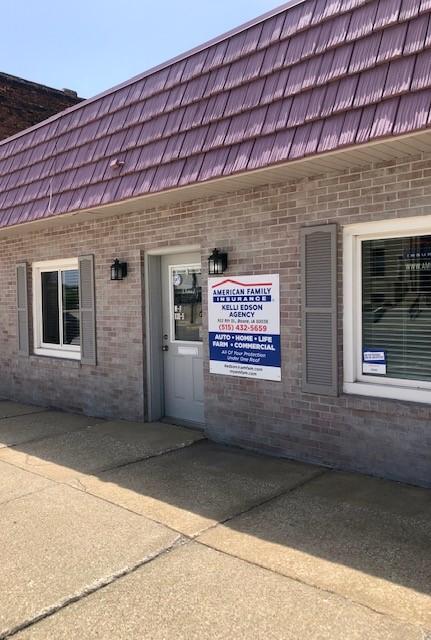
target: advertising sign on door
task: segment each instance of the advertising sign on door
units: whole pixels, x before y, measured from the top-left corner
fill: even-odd
[[[272,275],[219,277],[209,279],[208,305],[210,366],[210,373],[276,381],[281,381],[280,309],[279,302],[279,274]]]

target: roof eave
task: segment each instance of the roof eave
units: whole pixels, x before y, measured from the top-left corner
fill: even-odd
[[[34,231],[41,228],[89,221],[90,216],[98,219],[153,209],[163,206],[172,206],[188,202],[215,197],[271,184],[281,184],[328,174],[344,173],[371,165],[376,165],[402,158],[408,159],[424,153],[431,154],[431,128],[390,138],[385,138],[360,145],[356,145],[264,168],[184,186],[117,202],[22,223],[0,229],[0,238]]]

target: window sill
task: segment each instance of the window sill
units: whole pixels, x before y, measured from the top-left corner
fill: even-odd
[[[425,404],[431,404],[431,390],[426,389],[412,388],[398,386],[375,384],[369,384],[361,382],[345,382],[343,386],[344,393],[353,394],[370,397],[391,399],[396,400],[415,402]]]
[[[34,350],[34,355],[39,356],[48,357],[56,359],[68,360],[79,361],[81,360],[81,353],[79,352],[67,351],[42,348],[38,348]]]

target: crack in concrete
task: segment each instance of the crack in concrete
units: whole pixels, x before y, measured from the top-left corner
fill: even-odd
[[[112,584],[122,578],[132,574],[147,564],[161,557],[174,550],[191,542],[186,536],[179,535],[170,545],[150,554],[135,564],[122,569],[106,577],[97,580],[80,591],[64,598],[60,601],[42,610],[31,617],[8,629],[0,631],[0,640],[5,640],[12,637],[47,618],[51,617],[60,611],[82,600]]]
[[[39,489],[34,490],[5,500],[0,502],[0,508],[6,505],[26,497],[30,496],[35,495],[44,491],[49,488],[53,488],[49,486],[45,486],[47,487],[42,487]]]

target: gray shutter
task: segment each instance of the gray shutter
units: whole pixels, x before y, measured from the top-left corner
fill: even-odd
[[[27,281],[27,263],[21,263],[16,265],[17,308],[17,326],[18,348],[18,354],[24,356],[28,357],[30,353],[29,336],[28,284]]]
[[[79,290],[80,314],[81,352],[81,364],[96,365],[97,361],[96,346],[96,329],[95,306],[95,290],[94,267],[94,255],[79,256],[79,270],[80,286]]]
[[[337,226],[333,224],[302,228],[301,233],[302,326],[302,388],[304,392],[335,396],[338,395],[337,316]]]

